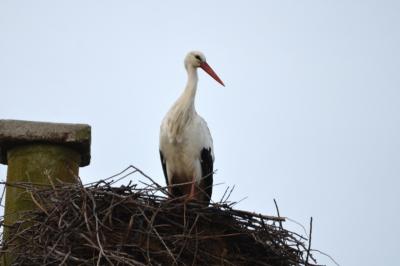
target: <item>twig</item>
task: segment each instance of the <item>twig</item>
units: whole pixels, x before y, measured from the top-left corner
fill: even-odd
[[[314,251],[319,253],[329,258],[335,265],[340,266],[340,265],[336,260],[335,261],[333,257],[326,253],[316,249],[311,249],[311,251]]]
[[[280,214],[278,206],[275,197],[273,200],[275,205],[278,217],[280,217]],[[279,221],[280,227],[282,230],[283,228],[282,221]]]
[[[312,223],[313,219],[311,216],[310,221],[309,236],[308,246],[306,260],[306,265],[309,265],[308,259],[309,259],[311,247],[312,231]]]

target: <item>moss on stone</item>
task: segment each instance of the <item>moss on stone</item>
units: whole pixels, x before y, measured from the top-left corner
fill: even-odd
[[[5,215],[4,219],[5,227],[12,225],[17,221],[21,212],[37,208],[32,199],[32,195],[20,188],[12,186],[21,182],[26,182],[36,186],[51,186],[50,179],[55,185],[61,181],[65,183],[74,183],[77,179],[81,157],[77,151],[66,147],[56,145],[42,144],[33,144],[14,147],[8,151],[7,159],[8,163],[7,180],[8,185],[6,192]],[[10,258],[6,258],[2,265],[10,265]],[[8,239],[9,235],[8,230],[5,230],[3,238]]]

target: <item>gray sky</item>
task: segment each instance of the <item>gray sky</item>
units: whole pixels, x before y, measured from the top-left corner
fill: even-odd
[[[201,72],[196,109],[207,120],[214,140],[217,174],[214,181],[226,183],[215,188],[214,199],[219,199],[226,185],[237,185],[231,200],[249,197],[237,207],[275,215],[273,198],[277,199],[282,214],[308,225],[310,215],[314,217],[313,247],[329,253],[342,265],[393,265],[398,259],[400,228],[400,74],[400,5],[397,1],[192,1],[95,1],[8,1],[0,0],[0,118],[63,122],[78,122],[93,125],[92,164],[80,171],[85,183],[109,176],[133,163],[160,182],[164,182],[158,154],[159,125],[165,113],[181,92],[186,81],[183,59],[187,51],[200,49],[227,86],[223,87]],[[288,228],[301,232],[301,228],[289,221]],[[0,177],[5,179],[6,167],[0,166]],[[333,265],[327,258],[319,257],[322,264]]]

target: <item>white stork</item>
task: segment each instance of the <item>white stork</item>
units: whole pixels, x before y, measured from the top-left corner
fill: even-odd
[[[195,98],[198,80],[197,68],[201,68],[223,86],[225,85],[213,70],[207,63],[205,56],[200,52],[194,51],[188,53],[184,61],[188,76],[186,87],[181,95],[167,113],[162,122],[160,129],[160,141],[159,145],[161,161],[169,192],[175,197],[182,197],[188,200],[194,199],[209,204],[212,192],[214,155],[212,138],[206,122],[202,117],[198,115],[195,109]]]

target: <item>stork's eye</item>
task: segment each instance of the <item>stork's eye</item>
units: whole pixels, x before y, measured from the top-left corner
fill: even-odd
[[[201,61],[202,61],[201,57],[199,55],[195,55],[195,58]]]

